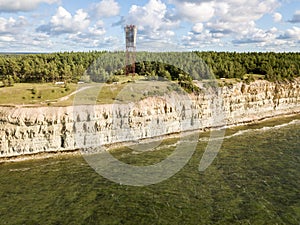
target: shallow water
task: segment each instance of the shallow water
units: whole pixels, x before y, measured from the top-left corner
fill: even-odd
[[[198,172],[198,166],[208,140],[208,133],[201,134],[197,148],[193,156],[186,166],[174,176],[158,184],[142,187],[135,187],[117,184],[105,179],[94,171],[81,156],[63,156],[59,158],[42,159],[13,163],[4,163],[0,165],[0,224],[300,224],[300,116],[271,120],[249,126],[244,126],[228,129],[221,149],[214,161],[204,172]],[[177,139],[171,139],[165,141],[153,151],[138,151],[127,148],[123,148],[112,151],[113,155],[121,161],[134,165],[149,165],[160,161],[172,153],[178,143]]]

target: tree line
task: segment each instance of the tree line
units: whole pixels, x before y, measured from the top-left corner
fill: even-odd
[[[271,81],[291,80],[296,77],[300,77],[300,53],[293,52],[287,53],[280,53],[268,52],[264,53],[258,52],[245,53],[227,52],[196,52],[212,69],[213,72],[217,78],[242,78],[246,74],[255,74],[264,75],[265,79]]]
[[[9,81],[25,83],[36,82],[53,82],[58,81],[77,82],[82,76],[89,65],[105,52],[91,51],[93,52],[69,52],[59,53],[37,54],[0,54],[0,80],[8,82]]]
[[[300,76],[300,53],[280,53],[268,52],[264,53],[258,52],[243,53],[229,52],[204,52],[197,51],[193,52],[163,52],[159,53],[143,52],[136,52],[135,72],[140,75],[144,75],[150,79],[157,79],[162,78],[172,80],[177,80],[182,83],[196,79],[207,79],[215,76],[217,78],[234,78],[243,79],[245,74],[256,74],[263,75],[266,80],[273,81],[290,80]],[[10,85],[16,82],[53,82],[57,81],[74,82],[84,79],[96,82],[102,82],[108,80],[113,76],[124,75],[127,67],[131,67],[133,65],[125,65],[125,52],[118,52],[90,51],[92,52],[71,52],[39,54],[0,54],[0,80],[6,85]]]

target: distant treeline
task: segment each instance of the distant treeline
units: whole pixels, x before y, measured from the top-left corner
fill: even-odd
[[[93,51],[89,52],[72,52],[58,53],[36,54],[0,54],[0,80],[11,79],[15,82],[19,82],[23,83],[28,82],[47,82],[62,81],[75,82],[79,80],[82,76],[91,63],[101,56],[104,52]]]
[[[300,76],[300,53],[275,53],[271,52],[263,53],[246,53],[224,52],[194,52],[184,53],[166,52],[160,53],[138,52],[136,57],[135,72],[140,75],[145,75],[150,78],[164,78],[174,80],[185,80],[210,78],[213,73],[216,78],[236,78],[243,79],[245,74],[255,74],[264,75],[265,79],[271,81],[291,80],[296,77]],[[105,81],[112,76],[123,75],[125,70],[125,52],[111,53],[93,51],[89,52],[74,52],[39,54],[0,54],[0,79],[5,84],[10,84],[16,82],[53,82],[57,81],[76,82],[84,78],[88,80],[99,82]]]
[[[255,52],[251,53],[211,52],[196,52],[212,69],[214,73],[217,78],[242,78],[246,74],[255,74],[264,75],[266,80],[273,81],[279,80],[278,81],[287,79],[289,80],[300,76],[300,53],[277,53],[271,52],[263,53]]]

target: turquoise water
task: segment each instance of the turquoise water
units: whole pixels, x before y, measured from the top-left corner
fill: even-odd
[[[300,224],[300,116],[272,120],[249,126],[244,126],[228,129],[221,149],[213,163],[206,171],[199,173],[198,166],[206,145],[207,134],[201,134],[199,143],[196,151],[187,165],[173,177],[158,184],[142,187],[135,187],[116,184],[98,175],[86,162],[81,156],[63,156],[58,158],[33,160],[23,162],[7,163],[0,164],[0,224]],[[148,165],[158,162],[173,152],[178,140],[172,139],[165,141],[157,151],[147,152],[137,154],[128,148],[119,149],[112,151],[113,155],[124,162],[136,165]]]

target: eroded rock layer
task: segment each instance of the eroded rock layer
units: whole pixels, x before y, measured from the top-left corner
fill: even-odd
[[[18,107],[0,107],[0,157],[7,157],[44,152],[63,151],[92,147],[122,142],[132,141],[185,131],[224,126],[243,123],[280,115],[300,112],[300,80],[298,79],[292,82],[278,84],[265,81],[257,81],[250,84],[238,83],[231,86],[204,89],[200,95],[180,95],[175,93],[171,95],[158,97],[150,97],[139,102],[127,104],[95,105],[87,105],[63,107],[38,107],[34,108]]]

